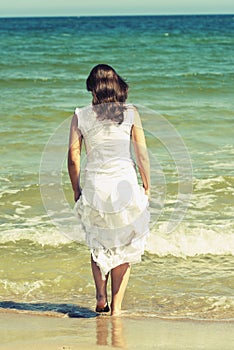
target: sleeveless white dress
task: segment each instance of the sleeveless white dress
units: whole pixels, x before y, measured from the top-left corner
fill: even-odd
[[[150,220],[148,197],[145,195],[143,187],[138,184],[136,169],[135,164],[131,155],[131,130],[134,123],[134,107],[127,104],[127,108],[124,112],[124,120],[121,124],[108,120],[101,120],[97,118],[92,106],[80,109],[76,108],[75,112],[78,120],[78,128],[82,134],[85,146],[86,154],[85,164],[83,174],[83,181],[82,194],[75,205],[75,211],[79,218],[85,231],[87,244],[90,249],[93,259],[97,264],[101,271],[103,280],[105,280],[105,276],[110,270],[119,265],[125,263],[135,263],[141,261],[141,256],[144,252],[145,241],[149,233],[149,218]]]

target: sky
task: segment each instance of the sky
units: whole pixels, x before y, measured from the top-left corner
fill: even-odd
[[[149,0],[0,0],[0,17],[31,16],[72,16],[95,15],[119,15],[150,14],[154,15],[161,14],[234,14],[234,0]]]

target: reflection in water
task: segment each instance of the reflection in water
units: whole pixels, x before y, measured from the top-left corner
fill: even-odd
[[[108,332],[109,318],[107,318],[104,316],[102,317],[97,317],[96,320],[96,341],[97,345],[108,345]]]
[[[119,317],[109,317],[101,316],[96,318],[96,341],[97,345],[110,345],[108,344],[109,342],[112,346],[122,348],[126,348],[126,343],[123,332],[123,326],[122,319]]]

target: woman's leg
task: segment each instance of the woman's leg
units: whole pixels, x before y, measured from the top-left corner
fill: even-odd
[[[119,315],[121,312],[121,308],[122,302],[124,295],[128,282],[130,274],[130,265],[129,263],[125,263],[123,264],[118,266],[111,270],[111,286],[112,294],[111,311],[111,315]]]
[[[94,261],[91,254],[91,263],[92,271],[95,283],[96,289],[96,294],[97,306],[96,304],[97,310],[102,309],[106,306],[107,302],[107,289],[108,273],[106,276],[106,281],[102,280],[102,277],[100,269]]]

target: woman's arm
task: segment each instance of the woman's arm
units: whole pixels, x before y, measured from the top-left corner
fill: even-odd
[[[136,160],[137,164],[143,184],[143,186],[145,190],[145,194],[149,196],[150,198],[150,164],[145,137],[140,117],[138,112],[135,108],[134,113],[134,124],[132,128],[132,140],[136,157]]]
[[[74,199],[76,202],[79,198],[81,194],[80,181],[80,162],[82,143],[82,136],[78,128],[78,124],[77,117],[74,113],[74,115],[71,122],[70,133],[69,141],[68,162],[68,170],[72,186],[74,193]]]

